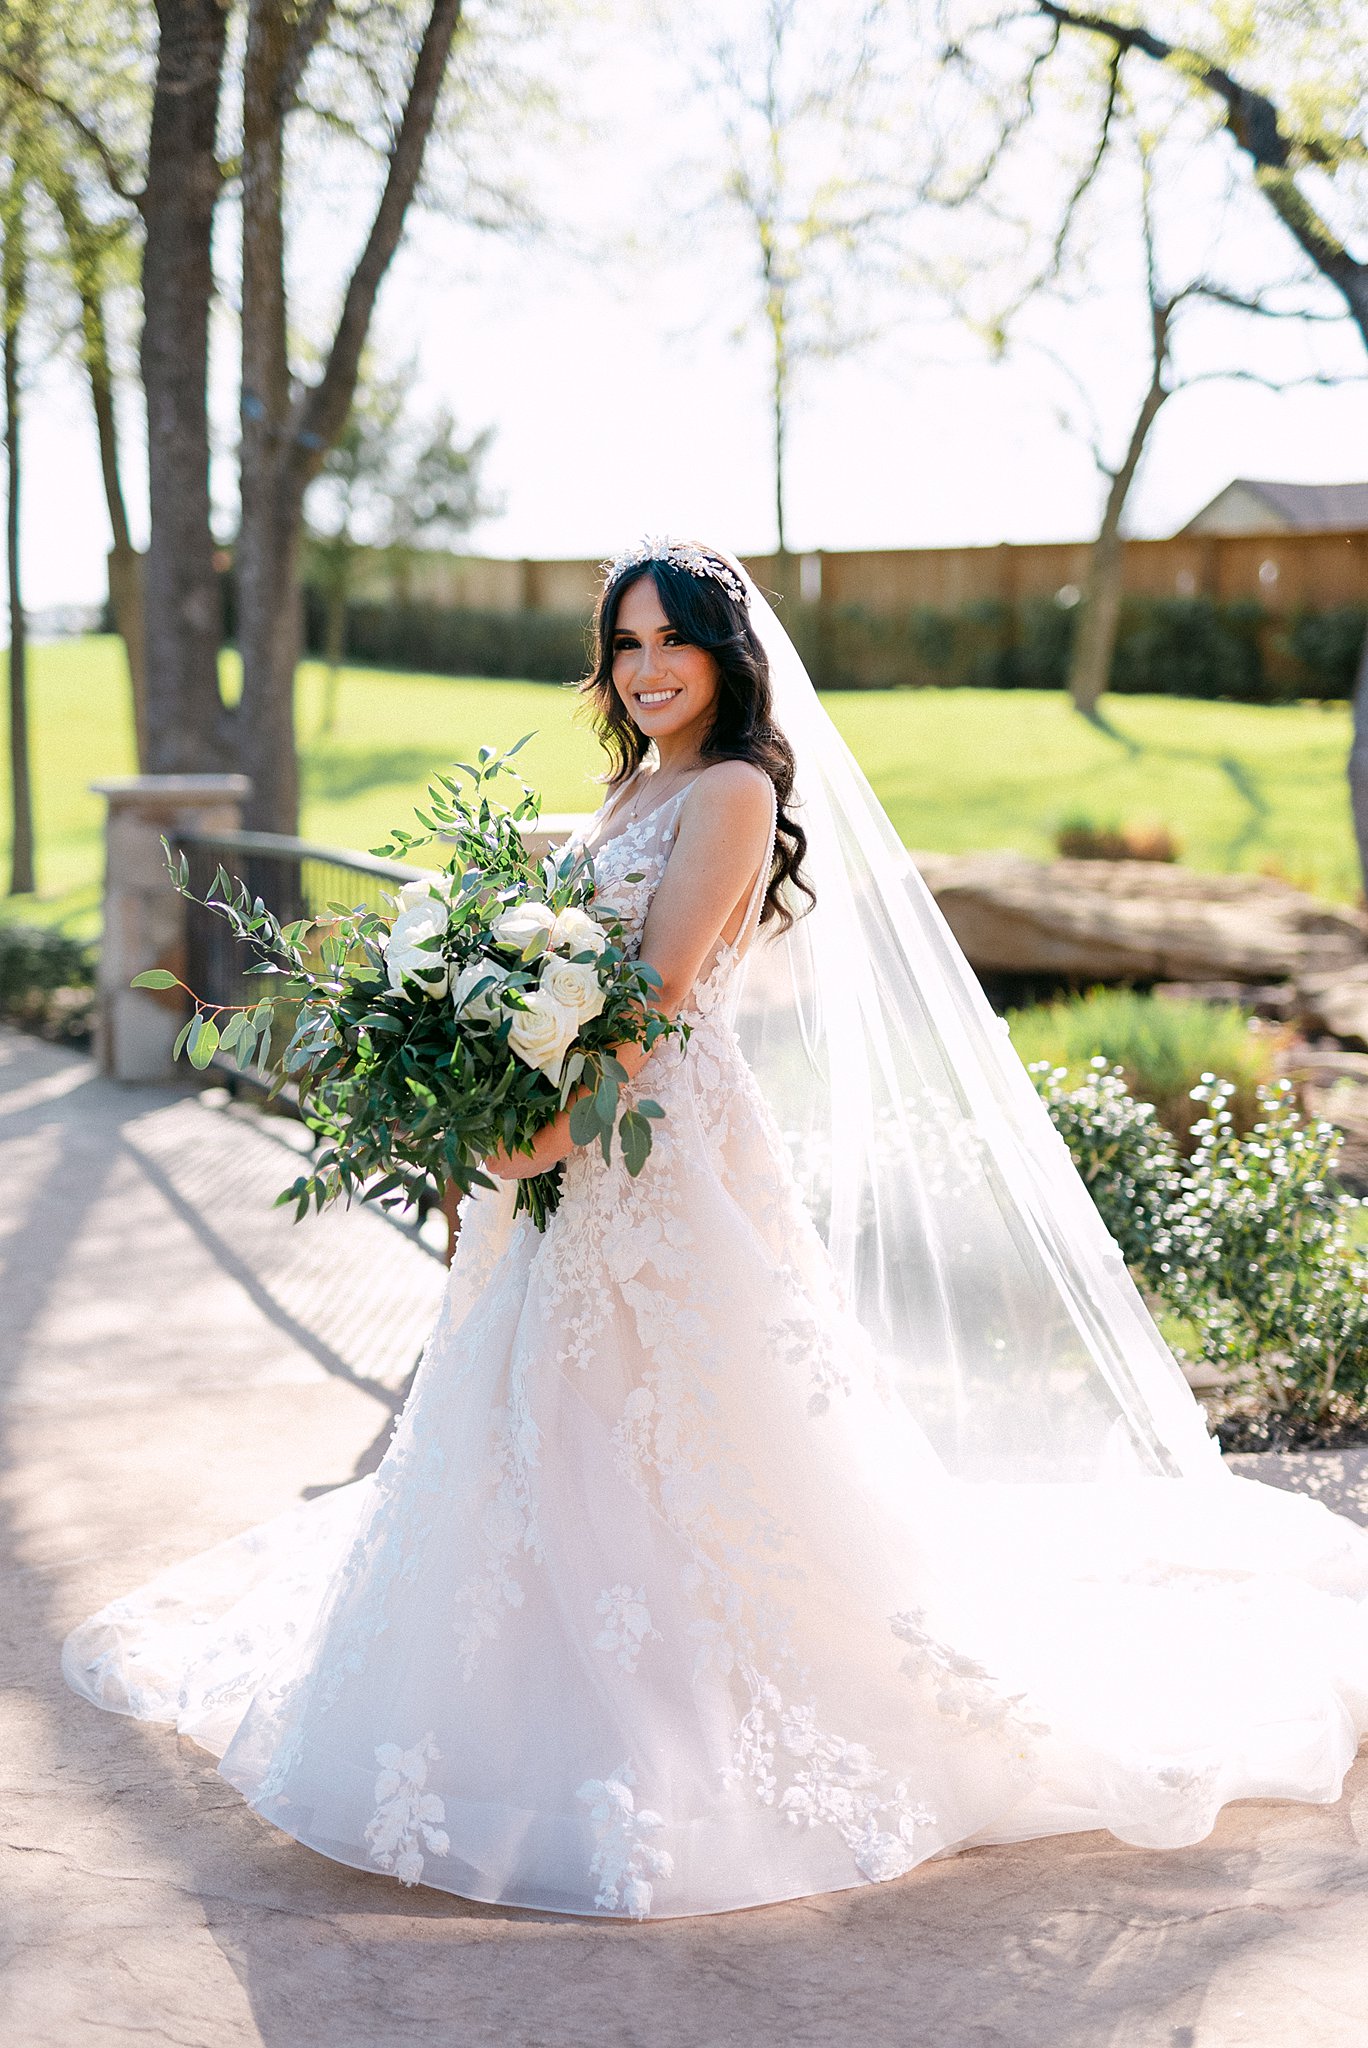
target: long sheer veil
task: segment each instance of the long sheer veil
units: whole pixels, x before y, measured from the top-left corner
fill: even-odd
[[[791,1149],[805,1201],[818,1222],[855,1315],[949,1473],[966,1480],[1079,1482],[1132,1474],[1204,1477],[1222,1470],[1198,1408],[1010,1042],[878,800],[822,705],[800,656],[770,605],[747,576],[751,618],[769,657],[777,719],[796,752],[795,804],[810,845],[804,868],[816,890],[816,907],[785,933],[753,944],[736,1016],[744,1050]]]

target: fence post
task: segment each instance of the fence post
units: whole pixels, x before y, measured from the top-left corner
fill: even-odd
[[[185,905],[170,885],[160,839],[188,830],[229,830],[237,828],[251,785],[247,777],[235,774],[131,776],[95,782],[90,787],[107,800],[104,922],[98,981],[97,1050],[101,1072],[122,1081],[160,1081],[172,1076],[172,1045],[188,1010],[179,992],[133,991],[128,985],[136,973],[159,966],[185,974]]]

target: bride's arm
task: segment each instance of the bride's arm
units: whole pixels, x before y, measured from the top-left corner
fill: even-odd
[[[642,937],[641,956],[662,978],[655,1006],[674,1016],[722,937],[735,935],[731,929],[748,898],[769,847],[771,800],[764,771],[744,761],[717,762],[700,776],[682,807],[677,839],[651,906]],[[485,1162],[490,1171],[504,1178],[519,1178],[549,1170],[572,1151],[568,1106],[538,1136],[531,1153],[497,1154]],[[626,1043],[613,1048],[630,1079],[637,1075],[651,1055],[639,1044]]]

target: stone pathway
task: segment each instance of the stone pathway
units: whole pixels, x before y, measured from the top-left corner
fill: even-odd
[[[1210,1841],[1176,1854],[1141,1853],[1096,1834],[961,1855],[885,1888],[705,1920],[611,1927],[460,1903],[333,1866],[272,1831],[239,1803],[200,1751],[162,1730],[97,1714],[64,1690],[55,1660],[73,1622],[155,1570],[374,1462],[443,1283],[439,1261],[372,1212],[333,1213],[296,1228],[268,1199],[296,1170],[284,1137],[181,1092],[115,1089],[76,1057],[0,1031],[0,1972],[0,2041],[14,2048],[110,2048],[140,2042],[204,2048],[688,2048],[1327,2048],[1364,2048],[1368,2023],[1368,1769],[1334,1808],[1249,1803],[1228,1810]],[[1368,1515],[1363,1454],[1269,1461],[1259,1475],[1312,1486]]]

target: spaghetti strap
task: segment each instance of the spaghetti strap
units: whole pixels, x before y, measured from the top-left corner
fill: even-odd
[[[645,762],[639,762],[630,774],[611,792],[598,814],[597,823],[605,823],[611,818],[627,791],[636,781],[641,774]]]

